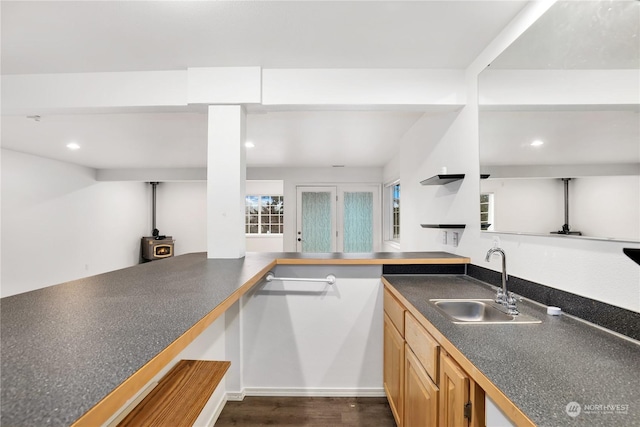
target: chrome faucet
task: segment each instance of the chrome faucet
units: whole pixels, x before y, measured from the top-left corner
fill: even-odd
[[[517,307],[517,303],[515,295],[511,292],[507,292],[507,283],[508,277],[506,269],[506,256],[504,252],[501,248],[490,248],[486,254],[485,261],[489,263],[491,255],[498,252],[502,257],[502,288],[498,289],[495,301],[497,303],[504,307],[506,313],[513,315],[519,314]]]

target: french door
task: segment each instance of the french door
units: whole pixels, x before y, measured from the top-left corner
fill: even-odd
[[[297,227],[296,234],[297,252],[371,252],[379,250],[381,225],[380,214],[380,187],[376,185],[339,185],[335,186],[297,186]]]

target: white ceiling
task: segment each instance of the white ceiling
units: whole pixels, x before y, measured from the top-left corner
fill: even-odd
[[[466,68],[484,48],[525,5],[525,1],[478,1],[130,1],[1,1],[1,74],[31,74],[184,69],[188,67],[257,65],[269,68]],[[43,115],[39,122],[16,116],[2,116],[2,147],[97,168],[184,167],[204,166],[206,155],[206,115],[192,108],[144,112],[116,111],[100,114]],[[247,121],[247,135],[257,146],[247,154],[248,166],[382,166],[397,152],[399,139],[422,114],[415,111],[350,111],[278,112],[250,111]],[[73,139],[83,147],[73,153],[63,147]]]
[[[484,111],[480,113],[480,138],[481,142],[480,161],[481,165],[562,165],[621,164],[640,163],[640,110],[636,108],[613,108],[579,111]],[[535,140],[541,140],[545,144],[535,147],[530,145]]]
[[[640,2],[636,0],[621,0],[583,1],[558,1],[539,19],[535,22],[490,65],[492,69],[637,69],[640,65]]]
[[[205,113],[189,112],[160,113],[60,115],[43,116],[39,122],[22,116],[5,116],[2,125],[2,147],[100,169],[105,168],[136,168],[140,167],[167,168],[206,167],[207,149],[207,117]],[[351,167],[383,166],[398,151],[398,142],[403,134],[423,113],[417,112],[314,111],[310,112],[272,112],[247,115],[247,140],[254,142],[255,147],[247,150],[247,164],[254,166],[273,166],[284,165],[300,167],[343,165]],[[64,147],[73,140],[82,146],[81,150],[71,151]]]
[[[444,68],[465,69],[527,2],[521,1],[482,1],[42,1],[2,1],[2,74],[162,70],[185,69],[189,67],[240,66],[261,66],[265,68]]]

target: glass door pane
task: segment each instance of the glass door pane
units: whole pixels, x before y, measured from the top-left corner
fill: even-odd
[[[373,192],[344,192],[344,209],[343,238],[344,252],[373,252]]]
[[[338,186],[338,241],[337,247],[339,252],[351,253],[358,252],[375,252],[380,250],[381,240],[381,227],[380,186],[372,185],[355,185],[345,184]]]
[[[324,252],[335,252],[335,230],[336,206],[335,208],[336,191],[335,187],[298,187],[298,214],[297,245],[298,251],[315,253]]]

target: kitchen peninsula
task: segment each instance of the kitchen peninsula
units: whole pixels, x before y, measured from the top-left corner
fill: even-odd
[[[204,253],[189,254],[123,269],[1,299],[2,373],[2,391],[1,416],[3,425],[71,425],[86,413],[84,420],[89,425],[104,422],[217,318],[261,280],[268,271],[278,265],[367,265],[422,264],[457,265],[464,270],[468,258],[441,252],[406,252],[400,253],[346,254],[252,253],[241,259],[207,259]]]

